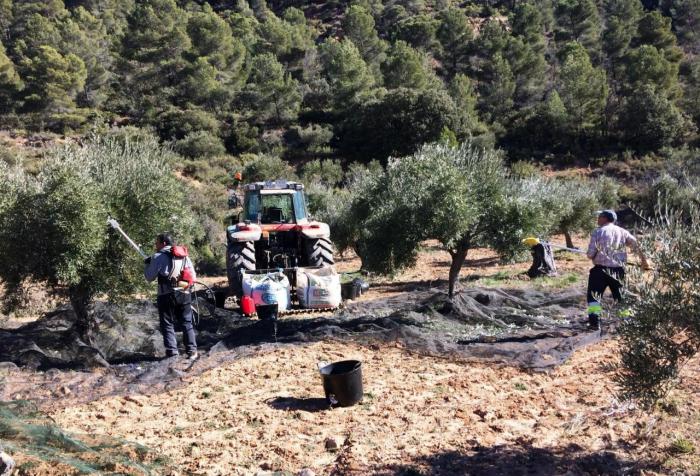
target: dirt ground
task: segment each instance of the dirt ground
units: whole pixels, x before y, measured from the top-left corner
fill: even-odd
[[[45,403],[44,408],[61,428],[77,435],[106,435],[139,443],[168,458],[163,474],[193,475],[314,474],[492,475],[663,474],[700,474],[700,459],[695,448],[700,441],[700,362],[697,358],[685,367],[683,383],[651,414],[617,400],[611,370],[616,358],[616,341],[608,340],[577,351],[571,360],[550,373],[534,373],[515,368],[468,364],[418,355],[395,345],[372,345],[332,342],[262,345],[252,357],[242,358],[196,376],[183,376],[184,386],[160,394],[111,397],[76,405],[68,397]],[[363,362],[364,401],[352,408],[326,408],[317,363],[356,358]],[[427,242],[416,267],[392,279],[373,280],[373,289],[362,299],[380,299],[413,289],[439,285],[447,273],[448,255]],[[498,265],[494,253],[475,249],[463,271],[464,285],[533,286],[532,282],[520,275],[528,264]],[[581,256],[557,254],[560,277],[537,282],[534,287],[551,288],[585,285],[588,263]],[[64,467],[26,467],[20,474],[65,474]],[[352,257],[338,262],[339,271],[357,271],[360,261]],[[15,454],[20,469],[28,459]],[[208,283],[218,283],[222,278],[209,278]]]
[[[675,391],[665,410],[648,415],[617,401],[608,368],[614,361],[616,343],[609,341],[577,352],[572,360],[550,374],[529,373],[516,369],[469,365],[412,355],[401,348],[321,343],[298,346],[281,346],[190,379],[184,388],[158,395],[112,398],[50,412],[60,428],[80,434],[106,434],[135,441],[166,455],[175,464],[173,474],[266,474],[275,470],[294,475],[307,468],[318,474],[634,474],[646,469],[646,474],[700,474],[700,466],[695,455],[674,455],[671,446],[682,438],[697,442],[700,418],[698,361],[688,367],[684,384]],[[365,396],[363,403],[354,407],[326,409],[316,363],[350,358],[362,360]]]

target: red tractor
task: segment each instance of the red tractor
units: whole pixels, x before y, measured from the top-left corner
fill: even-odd
[[[238,223],[227,228],[227,271],[230,293],[238,297],[242,295],[242,273],[257,270],[291,270],[301,267],[320,267],[334,264],[333,246],[330,240],[330,231],[327,224],[315,221],[309,219],[303,185],[299,183],[279,180],[253,183],[241,186],[244,193],[243,210],[238,218]]]

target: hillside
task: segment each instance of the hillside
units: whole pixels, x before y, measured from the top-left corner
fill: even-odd
[[[292,161],[331,157],[365,162],[413,152],[418,145],[440,139],[461,141],[470,137],[482,145],[495,144],[506,150],[510,159],[570,160],[652,153],[664,147],[695,143],[700,115],[700,80],[697,0],[670,0],[663,2],[573,0],[481,3],[409,0],[339,2],[150,0],[144,1],[3,1],[0,14],[0,128],[75,134],[128,124],[151,129],[187,158],[199,159],[246,154],[280,154]]]

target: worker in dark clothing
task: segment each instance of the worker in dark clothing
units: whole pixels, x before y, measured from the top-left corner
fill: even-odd
[[[156,279],[158,284],[157,302],[160,320],[160,325],[167,357],[178,356],[178,350],[175,332],[175,326],[178,322],[183,328],[183,340],[189,360],[195,360],[198,356],[197,347],[193,323],[190,289],[196,277],[195,271],[190,258],[186,256],[186,248],[176,246],[171,235],[167,233],[157,235],[155,243],[156,253],[145,260],[146,266],[144,273],[145,278],[150,282]]]
[[[541,243],[537,238],[532,237],[522,240],[523,243],[531,248],[531,252],[533,259],[532,265],[526,274],[532,279],[546,276],[551,277],[557,276],[556,264],[555,264],[551,246],[545,243]]]
[[[610,288],[614,300],[620,302],[622,298],[623,285],[625,276],[625,267],[627,259],[626,246],[630,247],[638,253],[643,269],[649,269],[649,265],[636,240],[628,231],[614,224],[617,218],[615,212],[611,210],[604,210],[598,214],[598,227],[592,233],[586,256],[592,260],[594,267],[590,269],[587,292],[588,312],[588,324],[590,328],[596,330],[600,328],[600,316],[602,312],[601,300],[606,289]]]

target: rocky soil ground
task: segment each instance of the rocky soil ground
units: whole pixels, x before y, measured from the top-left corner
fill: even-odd
[[[294,475],[307,468],[318,474],[700,474],[697,456],[678,453],[682,440],[697,441],[700,418],[700,400],[696,397],[700,382],[697,360],[688,368],[687,379],[662,409],[649,415],[617,400],[608,367],[615,361],[615,342],[610,341],[578,351],[572,360],[550,374],[530,373],[515,369],[461,364],[413,355],[400,348],[322,343],[262,349],[259,355],[232,363],[188,380],[183,388],[157,395],[108,398],[88,404],[58,408],[49,412],[60,427],[78,434],[106,434],[141,443],[167,456],[174,465],[171,474],[268,474],[276,471]],[[366,397],[355,407],[327,409],[315,363],[350,358],[362,359]]]

